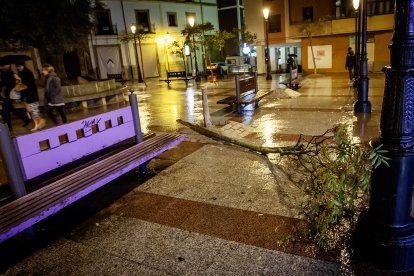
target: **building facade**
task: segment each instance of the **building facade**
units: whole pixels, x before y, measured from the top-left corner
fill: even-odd
[[[105,0],[106,10],[96,13],[96,28],[89,38],[90,60],[98,79],[104,79],[113,74],[122,74],[123,78],[137,78],[137,61],[139,62],[142,74],[144,78],[165,76],[167,68],[171,71],[182,71],[186,70],[191,71],[189,55],[187,58],[189,62],[185,66],[182,59],[170,54],[169,46],[172,41],[184,41],[181,31],[187,26],[189,17],[195,17],[195,24],[210,22],[218,29],[218,20],[216,0],[178,0],[174,1],[168,0],[163,1],[121,0]],[[136,25],[137,31],[144,34],[141,40],[137,40],[137,46],[132,39],[127,42],[121,42],[119,38],[131,32],[130,25]],[[202,59],[202,52],[196,54],[200,72],[204,69]]]
[[[245,21],[249,31],[258,33],[258,55],[258,71],[265,72],[264,54],[266,26],[262,11],[265,6],[271,10],[268,22],[268,34],[272,72],[283,72],[287,69],[286,62],[288,54],[298,54],[297,63],[304,72],[313,72],[314,68],[310,42],[311,41],[316,64],[317,72],[345,72],[345,59],[348,46],[355,49],[356,14],[350,0],[262,0],[259,6],[255,0],[245,0]],[[383,66],[388,64],[390,59],[388,45],[390,43],[394,24],[393,15],[394,11],[393,0],[368,0],[367,11],[368,15],[367,30],[367,51],[369,71],[380,71]],[[308,34],[312,35],[310,41]]]

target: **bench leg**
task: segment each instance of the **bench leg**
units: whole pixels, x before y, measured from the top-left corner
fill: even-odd
[[[88,106],[87,101],[82,101],[81,104],[82,108],[87,108]]]
[[[138,173],[141,175],[145,175],[149,174],[149,172],[147,167],[148,163],[152,160],[149,160],[138,167]]]
[[[237,113],[242,113],[242,105],[241,104],[237,104],[236,107]]]

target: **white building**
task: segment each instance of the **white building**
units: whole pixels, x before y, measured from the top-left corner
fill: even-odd
[[[124,0],[105,0],[106,10],[98,13],[96,17],[96,28],[89,40],[89,44],[92,65],[99,79],[106,79],[108,74],[121,74],[125,78],[130,78],[132,70],[135,80],[137,76],[136,56],[133,41],[127,42],[121,42],[118,38],[126,33],[131,33],[130,27],[134,24],[143,31],[148,33],[148,38],[141,42],[142,54],[138,44],[137,49],[142,74],[144,78],[165,76],[167,63],[171,71],[184,71],[184,66],[182,60],[170,54],[167,48],[167,44],[173,41],[184,41],[181,31],[188,25],[188,18],[193,15],[196,24],[211,22],[218,30],[218,17],[216,0],[166,0],[162,1]],[[203,71],[202,55],[200,51],[197,56],[198,70]]]

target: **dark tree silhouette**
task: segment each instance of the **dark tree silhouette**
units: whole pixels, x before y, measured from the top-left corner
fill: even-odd
[[[100,0],[43,0],[39,1],[25,0],[14,1],[4,0],[0,0],[0,48],[5,49],[20,49],[34,47],[38,49],[43,62],[48,62],[54,65],[58,73],[64,75],[63,53],[87,46],[87,38],[90,33],[93,26],[93,20],[95,11],[104,7]]]

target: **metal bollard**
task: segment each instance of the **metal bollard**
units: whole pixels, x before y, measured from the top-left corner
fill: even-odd
[[[202,102],[203,108],[204,126],[207,127],[208,127],[212,125],[210,117],[208,102],[207,94],[207,90],[206,88],[202,88]]]
[[[143,138],[141,128],[139,113],[138,106],[137,98],[135,94],[134,93],[134,89],[132,88],[128,91],[130,92],[129,97],[130,105],[133,118],[135,133],[136,137],[136,141],[137,143],[141,143],[143,140]]]
[[[16,150],[15,145],[11,139],[9,130],[7,124],[0,124],[0,151],[3,162],[5,166],[6,171],[11,189],[15,197],[18,198],[23,196],[27,194],[27,192],[24,183],[24,179],[22,170],[21,165],[18,159],[18,154]]]

